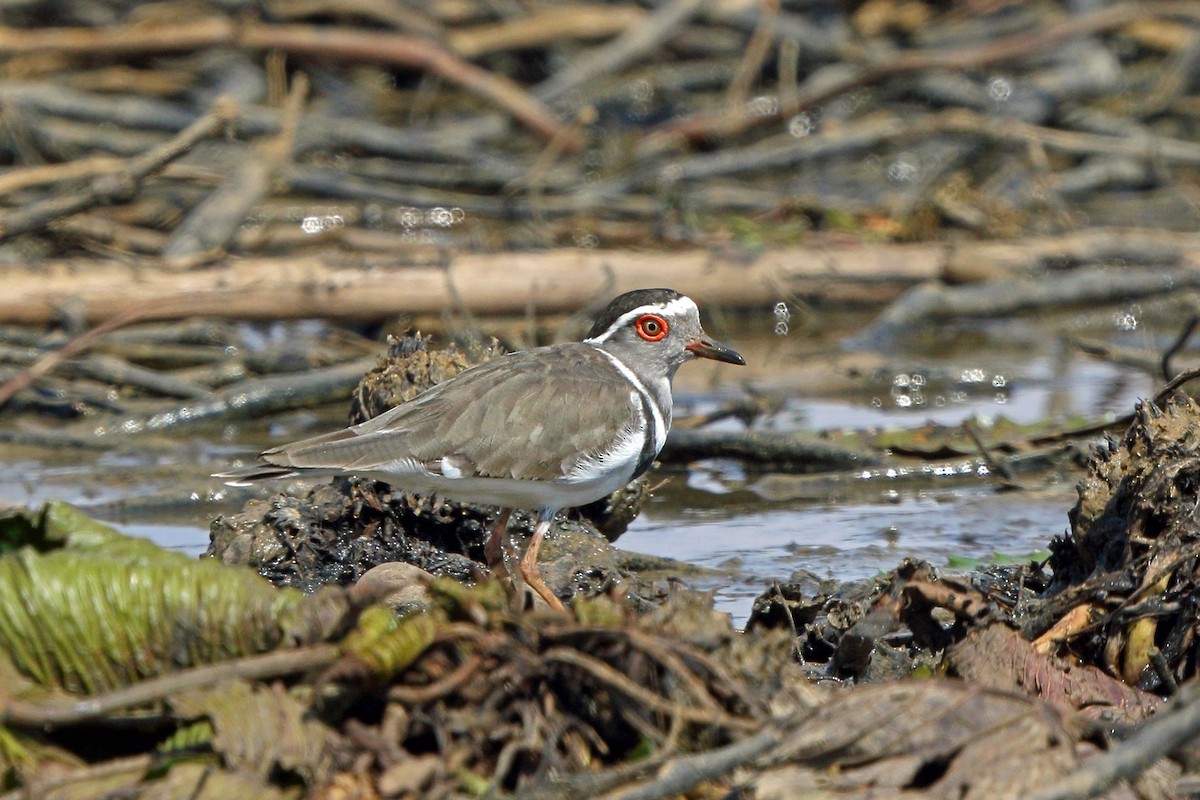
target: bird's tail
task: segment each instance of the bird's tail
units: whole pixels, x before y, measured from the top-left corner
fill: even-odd
[[[261,463],[242,468],[213,474],[212,477],[225,479],[226,485],[239,487],[248,486],[264,481],[297,477],[302,473],[298,470],[292,467]]]

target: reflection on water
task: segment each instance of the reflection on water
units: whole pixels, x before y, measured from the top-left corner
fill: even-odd
[[[904,557],[919,557],[943,567],[951,557],[989,558],[996,554],[1016,556],[1045,550],[1051,538],[1066,531],[1067,511],[1076,497],[1072,486],[1066,482],[1050,490],[1036,493],[998,493],[988,487],[907,493],[880,492],[880,502],[843,504],[807,503],[784,509],[775,504],[764,510],[731,513],[706,507],[694,488],[663,488],[617,545],[625,549],[679,559],[717,570],[720,574],[688,581],[694,588],[713,590],[718,608],[730,612],[739,624],[745,620],[751,601],[773,581],[787,582],[798,570],[839,581],[866,578],[893,567]]]

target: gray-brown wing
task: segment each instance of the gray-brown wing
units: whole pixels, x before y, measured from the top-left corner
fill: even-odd
[[[405,459],[440,472],[442,458],[465,475],[550,480],[568,471],[580,458],[609,450],[620,431],[635,422],[641,413],[641,399],[630,395],[634,388],[599,351],[589,345],[577,344],[524,351],[488,361],[373,419],[352,428],[276,448],[262,455],[267,463],[304,469],[333,469],[368,472]]]

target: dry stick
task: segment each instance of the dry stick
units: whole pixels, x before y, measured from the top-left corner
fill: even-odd
[[[1161,710],[1128,739],[1107,752],[1086,762],[1074,772],[1033,796],[1030,800],[1079,800],[1097,796],[1120,781],[1137,777],[1159,759],[1167,755],[1200,733],[1200,684],[1193,681],[1183,689],[1169,708]]]
[[[490,100],[535,132],[549,140],[563,133],[564,125],[549,109],[509,78],[492,73],[462,59],[429,40],[367,31],[299,25],[269,25],[250,23],[240,29],[237,43],[243,47],[259,50],[277,50],[325,58],[395,64],[423,69]],[[577,151],[583,144],[577,136],[568,138],[567,149]]]
[[[236,26],[228,19],[221,16],[174,24],[111,26],[103,28],[0,28],[0,56],[25,55],[40,53],[50,53],[64,55],[132,55],[148,53],[188,52],[231,44],[236,34]]]
[[[1078,37],[1118,28],[1139,20],[1162,16],[1176,16],[1194,19],[1200,18],[1200,3],[1157,2],[1145,4],[1135,3],[1113,6],[1096,12],[1069,17],[1038,32],[1021,32],[978,47],[966,47],[948,50],[923,50],[904,52],[885,62],[864,67],[855,73],[834,81],[827,81],[823,76],[819,83],[801,90],[796,100],[796,111],[814,106],[851,91],[878,83],[891,77],[930,69],[961,70],[979,67],[1045,52],[1057,44]],[[656,150],[672,148],[681,140],[733,136],[778,116],[740,113],[735,115],[695,115],[669,122],[648,136],[647,147]]]
[[[601,660],[567,647],[552,647],[543,652],[543,659],[575,666],[616,691],[652,710],[668,715],[676,715],[685,721],[742,731],[758,730],[761,726],[760,722],[750,719],[740,718],[718,710],[706,710],[681,706],[662,697],[634,682],[622,673]]]
[[[751,87],[767,58],[775,37],[775,29],[780,11],[779,0],[760,0],[761,9],[756,26],[740,62],[726,92],[726,110],[730,115],[744,111]]]
[[[535,10],[526,16],[505,20],[499,23],[456,29],[447,32],[446,39],[452,49],[464,58],[474,58],[491,53],[519,49],[530,49],[554,44],[566,39],[599,39],[620,34],[645,21],[647,13],[635,5],[578,3]]]
[[[37,378],[47,374],[64,361],[92,345],[98,337],[113,330],[133,323],[143,318],[146,314],[146,308],[128,310],[109,319],[69,341],[61,347],[48,353],[0,386],[0,409],[17,393],[30,386]]]
[[[192,51],[223,46],[265,50],[277,50],[326,58],[396,64],[427,70],[488,99],[538,134],[550,139],[561,132],[564,124],[548,109],[514,81],[467,62],[428,39],[371,31],[298,25],[235,24],[224,18],[211,18],[181,25],[117,26],[99,30],[72,28],[34,29],[0,28],[0,56],[48,52],[60,54],[127,54]],[[582,142],[573,141],[569,149],[576,151]]]
[[[789,135],[772,137],[745,148],[727,148],[715,153],[688,157],[662,167],[657,176],[670,176],[673,181],[704,179],[759,170],[778,169],[806,161],[849,155],[867,150],[882,143],[924,139],[945,134],[975,135],[1005,145],[1016,143],[1036,144],[1049,149],[1076,155],[1097,155],[1151,158],[1167,163],[1200,164],[1200,145],[1193,141],[1150,135],[1130,137],[1069,131],[982,115],[965,109],[953,109],[923,115],[913,119],[892,115],[871,116],[844,125],[835,130],[797,139]],[[644,180],[653,180],[656,176],[651,172]]]
[[[1153,401],[1158,406],[1176,390],[1183,385],[1199,377],[1200,377],[1200,368],[1192,368],[1179,373],[1154,394]]]
[[[1063,432],[1043,436],[1031,437],[1026,443],[1032,446],[1040,446],[1068,439],[1077,439],[1105,432],[1117,428],[1127,428],[1134,420],[1136,414],[1128,413],[1110,420],[1089,425]],[[1155,393],[1150,402],[1160,405],[1181,386],[1200,377],[1200,368],[1193,368],[1178,374]]]
[[[672,36],[687,20],[697,13],[706,0],[669,0],[657,9],[643,24],[633,27],[606,45],[596,48],[534,88],[533,95],[544,102],[554,101],[582,85],[615,71],[649,53]]]
[[[103,203],[127,200],[135,194],[139,183],[191,149],[200,141],[233,121],[238,113],[235,104],[227,98],[221,96],[213,105],[211,109],[168,141],[128,160],[124,168],[116,172],[98,177],[81,191],[67,193],[0,215],[0,240],[22,233],[42,228],[51,221]]]
[[[223,250],[240,229],[247,215],[271,189],[272,181],[292,158],[297,127],[308,91],[309,84],[306,76],[301,73],[296,75],[284,106],[278,135],[252,150],[247,158],[227,181],[190,212],[169,238],[161,254],[168,265],[174,267],[188,266],[198,259]]]
[[[418,686],[392,685],[388,690],[387,695],[389,701],[398,702],[409,706],[430,703],[456,691],[477,674],[484,658],[477,653],[472,653],[455,669],[440,679],[426,685]]]
[[[125,163],[121,158],[106,156],[94,156],[63,163],[36,166],[11,170],[0,176],[0,196],[24,189],[54,183],[91,178],[112,173],[120,169]]]
[[[528,197],[532,219],[539,224],[544,224],[545,216],[542,200],[544,192],[546,174],[562,153],[568,143],[567,136],[581,136],[586,129],[598,121],[598,113],[593,106],[582,107],[574,120],[561,136],[557,136],[548,143],[521,180],[529,188]]]
[[[779,43],[778,63],[779,97],[779,108],[782,118],[791,120],[799,111],[799,92],[797,78],[799,70],[800,46],[796,40],[788,38]]]
[[[0,701],[0,721],[8,725],[35,727],[51,727],[83,723],[128,708],[161,700],[173,694],[212,685],[237,678],[258,680],[327,667],[341,656],[338,645],[326,644],[298,648],[290,648],[224,662],[196,667],[147,680],[124,688],[74,701],[58,701],[41,704],[14,700]]]
[[[1196,328],[1200,323],[1200,315],[1193,314],[1185,324],[1175,339],[1164,351],[1160,359],[1160,370],[1163,380],[1169,381],[1175,376],[1171,367],[1171,361],[1183,348],[1192,335]]]
[[[718,749],[679,757],[668,761],[658,769],[656,777],[640,785],[622,789],[603,795],[599,800],[663,800],[683,795],[703,782],[723,776],[779,747],[790,731],[784,731],[774,727],[768,727],[753,736]]]
[[[191,309],[192,297],[177,297],[156,303],[145,303],[119,312],[93,328],[68,341],[58,348],[47,353],[25,369],[0,386],[0,409],[17,393],[28,387],[38,378],[49,373],[65,361],[90,347],[99,337],[112,331],[163,313],[179,313]]]

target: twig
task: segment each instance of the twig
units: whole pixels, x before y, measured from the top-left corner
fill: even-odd
[[[361,380],[362,376],[377,365],[377,357],[370,356],[327,367],[309,370],[299,375],[288,374],[248,380],[228,386],[211,398],[170,405],[149,413],[115,419],[92,420],[91,438],[95,439],[120,437],[170,429],[224,418],[253,418],[281,410],[315,405],[341,398]]]
[[[1183,348],[1194,332],[1196,328],[1200,323],[1200,315],[1194,314],[1188,320],[1181,331],[1163,353],[1160,361],[1162,378],[1166,381],[1171,381],[1173,374],[1170,362]]]
[[[760,12],[755,29],[726,92],[726,111],[732,114],[744,111],[751,86],[758,75],[769,53],[775,37],[775,28],[779,15],[779,0],[759,0]]]
[[[96,28],[51,27],[46,29],[0,27],[0,56],[24,55],[47,52],[59,55],[101,55],[184,52],[230,44],[234,37],[235,27],[231,21],[222,17],[210,17],[173,24],[113,26]]]
[[[672,702],[637,684],[620,672],[601,660],[567,647],[553,647],[543,652],[543,659],[568,664],[586,672],[612,689],[641,704],[647,709],[669,715],[676,715],[685,721],[743,731],[756,730],[762,725],[757,721],[735,717],[724,712],[691,708]]]
[[[1153,401],[1156,404],[1160,404],[1176,390],[1181,386],[1199,377],[1200,377],[1200,368],[1193,368],[1180,373],[1169,381],[1154,394]]]
[[[170,140],[127,161],[124,168],[117,172],[98,176],[84,190],[68,192],[22,208],[10,211],[0,217],[0,240],[22,233],[42,228],[51,221],[103,203],[128,200],[136,193],[139,183],[191,149],[198,143],[235,119],[237,111],[232,101],[223,97],[217,100],[206,114],[196,120]]]
[[[829,81],[824,76],[799,91],[793,106],[797,111],[819,105],[844,94],[900,75],[927,70],[965,70],[1016,59],[1049,50],[1055,45],[1075,38],[1121,27],[1139,20],[1163,16],[1200,17],[1200,6],[1190,3],[1158,2],[1146,4],[1124,4],[1070,17],[1036,32],[1021,32],[979,47],[973,46],[947,50],[921,50],[904,52],[885,62],[866,66],[840,79]],[[647,149],[657,152],[676,146],[680,140],[726,138],[776,118],[778,114],[764,115],[743,113],[701,114],[672,121],[653,133],[646,145]]]
[[[147,308],[129,310],[116,315],[67,342],[63,346],[44,355],[31,365],[0,386],[0,408],[7,404],[15,394],[29,387],[37,378],[47,374],[64,361],[88,348],[101,336],[113,330],[134,323],[146,316]]]
[[[290,160],[294,148],[297,128],[308,92],[309,82],[304,73],[297,73],[283,108],[280,130],[276,136],[253,149],[226,182],[193,209],[172,234],[162,252],[167,264],[174,267],[189,265],[198,258],[224,250],[241,227],[246,217],[256,204],[270,191],[272,182]]]
[[[786,120],[791,118],[799,112],[799,93],[797,79],[799,69],[800,51],[800,45],[795,39],[787,38],[779,43],[778,65],[779,95],[779,105],[782,118]]]
[[[63,163],[39,165],[25,168],[11,169],[0,175],[0,196],[24,189],[55,183],[93,178],[118,171],[125,163],[122,159],[108,156],[93,156]]]
[[[567,39],[598,39],[619,34],[644,22],[647,13],[636,5],[572,3],[567,5],[530,9],[529,15],[505,20],[498,23],[455,29],[447,32],[446,39],[451,47],[464,58],[476,58],[490,53],[520,49],[530,49],[558,43]]]
[[[0,701],[0,719],[4,724],[29,727],[54,727],[83,723],[128,708],[164,699],[170,695],[234,679],[263,679],[325,667],[340,658],[339,646],[327,644],[296,648],[289,648],[230,661],[196,667],[147,680],[128,687],[74,701],[58,701],[41,704],[15,700]]]
[[[601,800],[661,800],[684,795],[704,781],[719,777],[770,752],[783,742],[789,733],[774,727],[767,727],[750,737],[718,749],[676,758],[667,762],[659,769],[655,778],[640,785],[603,795]]]
[[[631,28],[609,43],[596,48],[534,88],[533,95],[544,102],[551,102],[559,99],[573,90],[623,67],[653,50],[667,40],[689,19],[697,13],[706,0],[669,0],[658,8],[644,23]]]
[[[1017,480],[1011,468],[1002,460],[994,456],[985,444],[969,420],[964,420],[961,427],[973,443],[984,461],[995,475],[1000,478],[1004,485],[1010,488],[1024,488]]]
[[[1072,773],[1033,796],[1028,800],[1079,800],[1097,796],[1120,781],[1135,778],[1157,761],[1200,733],[1200,684],[1193,680],[1181,692],[1168,708],[1161,710],[1128,739],[1104,754],[1091,759]]]
[[[428,704],[458,689],[476,675],[483,660],[479,653],[473,653],[451,672],[435,682],[422,686],[407,686],[395,685],[390,687],[387,694],[388,700],[408,705]]]
[[[838,127],[836,131],[797,138],[790,135],[779,135],[744,148],[726,148],[715,153],[679,159],[642,178],[643,184],[668,177],[673,181],[692,181],[754,171],[775,170],[814,160],[850,155],[868,150],[886,142],[892,143],[926,139],[943,134],[974,135],[999,144],[1037,144],[1048,149],[1076,155],[1101,155],[1159,159],[1165,162],[1192,165],[1200,164],[1200,145],[1193,141],[1157,136],[1132,137],[1069,131],[1007,119],[999,119],[960,108],[918,116],[873,115]],[[648,141],[639,157],[646,158],[651,145]]]
[[[564,124],[548,109],[514,81],[467,62],[430,40],[370,31],[299,25],[271,25],[248,23],[239,30],[238,45],[257,50],[277,50],[329,59],[347,59],[364,62],[396,64],[423,69],[490,100],[535,132],[549,139],[563,133]],[[568,135],[567,149],[577,151],[583,142]]]

